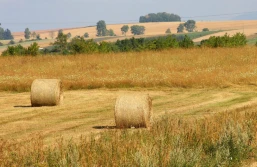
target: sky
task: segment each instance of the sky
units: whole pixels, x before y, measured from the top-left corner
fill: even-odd
[[[183,21],[191,19],[199,21],[220,20],[231,20],[239,15],[250,14],[246,12],[256,12],[251,14],[257,15],[257,0],[214,0],[210,1],[204,0],[179,0],[175,1],[169,0],[0,0],[0,19],[1,27],[5,29],[9,28],[12,32],[23,31],[28,27],[31,31],[36,30],[55,29],[80,27],[95,25],[100,20],[104,20],[106,24],[125,23],[139,23],[139,17],[151,13],[165,12],[180,15]]]

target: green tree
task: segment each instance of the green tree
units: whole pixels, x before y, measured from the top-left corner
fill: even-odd
[[[193,32],[195,30],[196,26],[196,22],[193,20],[188,20],[184,25],[187,31],[189,32]]]
[[[97,36],[106,36],[107,34],[106,24],[104,20],[101,20],[97,22],[97,28],[96,26],[97,32]]]
[[[144,26],[134,25],[132,26],[131,27],[131,33],[135,35],[140,35],[144,34],[145,30],[145,27]]]
[[[170,28],[168,28],[165,33],[167,34],[171,34],[171,32]]]
[[[107,29],[107,34],[110,36],[116,36],[116,35],[113,30],[114,29],[109,29],[108,31]]]
[[[30,39],[31,32],[30,32],[29,28],[26,28],[24,32],[24,35],[25,39]]]
[[[58,51],[62,52],[63,54],[66,50],[67,52],[67,44],[68,46],[67,39],[68,39],[66,34],[62,33],[64,32],[59,32],[55,42],[53,44],[57,50]]]
[[[124,25],[121,27],[122,34],[124,34],[126,36],[127,31],[128,33],[129,27],[128,25]]]
[[[177,33],[182,33],[184,30],[184,24],[182,23],[178,25],[180,26],[177,27]]]
[[[89,33],[86,32],[84,35],[84,38],[89,38]]]
[[[194,43],[191,39],[191,38],[186,35],[185,35],[183,40],[179,42],[179,46],[183,48],[190,48],[194,47]]]
[[[85,46],[86,48],[85,43],[85,39],[81,37],[74,37],[69,44],[69,47],[72,53],[74,54],[78,54],[85,53]]]
[[[67,38],[70,39],[72,35],[71,35],[70,31],[67,35]]]
[[[27,50],[27,54],[30,55],[35,56],[39,54],[39,47],[37,43],[35,42],[29,46]]]
[[[37,35],[36,32],[33,32],[31,35],[33,39],[35,39]]]

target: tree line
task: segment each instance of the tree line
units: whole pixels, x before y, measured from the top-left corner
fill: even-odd
[[[130,52],[151,51],[168,49],[173,48],[182,48],[205,47],[209,47],[213,48],[222,47],[238,47],[246,45],[246,36],[242,33],[238,33],[230,37],[230,36],[226,34],[220,37],[215,37],[213,36],[206,40],[203,40],[199,45],[195,45],[191,38],[186,35],[183,36],[169,35],[163,37],[149,38],[135,38],[133,37],[129,39],[119,40],[115,42],[107,42],[103,41],[99,43],[96,42],[92,39],[87,40],[82,37],[75,37],[69,42],[66,40],[68,39],[67,35],[62,32],[59,32],[55,42],[53,44],[53,49],[44,49],[40,54],[39,50],[39,46],[35,43],[31,44],[28,48],[25,48],[20,45],[14,46],[8,46],[7,50],[2,53],[2,56],[28,55],[49,54],[60,54],[67,55],[82,54],[105,53]]]
[[[106,24],[104,20],[101,20],[97,22],[96,28],[97,32],[97,36],[116,36],[116,35],[112,29],[109,29],[109,31],[106,27]],[[127,31],[128,33],[129,28],[131,29],[131,33],[135,35],[140,35],[144,34],[145,30],[145,27],[144,26],[134,25],[130,27],[127,25],[125,25],[121,27],[122,34],[126,36]]]
[[[179,15],[167,13],[165,12],[161,12],[163,13],[150,13],[145,16],[140,16],[139,21],[140,23],[155,22],[172,22],[181,21],[181,17]]]
[[[0,28],[0,40],[10,40],[14,39],[10,30],[8,29],[4,30],[1,26]]]

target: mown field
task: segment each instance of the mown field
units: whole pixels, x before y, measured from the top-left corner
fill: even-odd
[[[257,96],[257,47],[244,47],[242,48],[226,48],[210,49],[206,48],[184,49],[175,49],[152,52],[138,52],[111,54],[103,54],[64,56],[9,57],[0,57],[0,166],[238,166],[247,165],[255,160],[256,156]],[[132,91],[148,93],[153,100],[154,121],[151,129],[131,129],[123,130],[115,128],[114,115],[114,106],[117,96]],[[32,81],[37,78],[60,78],[63,82],[64,90],[64,102],[62,106],[32,108],[30,102],[30,88]]]

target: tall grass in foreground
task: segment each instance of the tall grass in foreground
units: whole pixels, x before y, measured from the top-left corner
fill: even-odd
[[[257,47],[245,47],[243,48],[222,48],[212,49],[208,48],[188,49],[172,49],[163,51],[122,53],[112,54],[98,54],[86,55],[64,56],[14,57],[0,57],[0,90],[17,91],[29,91],[32,81],[37,78],[55,78],[62,79],[65,89],[88,89],[104,87],[110,88],[129,87],[151,87],[160,86],[193,88],[212,87],[225,87],[233,85],[256,85],[257,77]]]
[[[118,130],[107,130],[100,134],[91,135],[91,137],[81,137],[79,142],[70,141],[65,142],[60,139],[52,146],[45,146],[41,137],[33,139],[28,143],[18,144],[12,141],[0,140],[0,166],[172,166],[176,167],[189,166],[241,166],[243,161],[252,158],[256,150],[256,137],[257,113],[256,109],[248,107],[228,113],[222,113],[218,114],[213,117],[199,118],[172,118],[167,115],[155,122],[151,130],[140,129]]]

